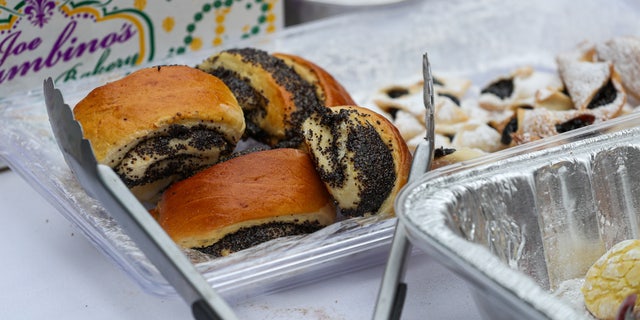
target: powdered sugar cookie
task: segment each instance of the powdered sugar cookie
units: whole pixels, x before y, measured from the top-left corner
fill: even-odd
[[[620,36],[609,40],[596,46],[596,52],[598,60],[611,61],[620,77],[623,85],[627,92],[637,99],[640,99],[640,39],[632,36]]]
[[[482,108],[493,111],[502,111],[514,109],[520,106],[527,105],[533,105],[536,92],[540,89],[546,88],[552,90],[562,90],[563,86],[562,82],[557,74],[548,72],[535,71],[532,67],[528,66],[514,70],[510,75],[497,78],[482,89],[478,98],[479,104]]]
[[[582,111],[589,110],[594,111],[597,116],[604,119],[609,119],[618,115],[626,101],[626,95],[623,89],[618,76],[610,62],[589,62],[558,59],[558,65],[560,74],[569,95],[573,101],[574,109]]]
[[[451,144],[455,148],[461,148],[463,147],[480,149],[486,152],[494,152],[504,148],[500,142],[501,135],[497,130],[484,123],[473,123],[469,122],[462,126],[460,130],[453,138]]]

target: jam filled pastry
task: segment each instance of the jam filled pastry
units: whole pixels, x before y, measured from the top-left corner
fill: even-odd
[[[378,91],[373,99],[373,104],[386,114],[394,121],[397,113],[407,113],[413,115],[424,125],[425,112],[422,95],[423,81],[417,81],[407,84],[396,84],[385,87]],[[440,100],[447,100],[460,107],[461,100],[471,85],[470,80],[448,76],[439,76],[433,78],[436,104]]]
[[[84,136],[90,141],[97,161],[113,168],[138,199],[147,202],[153,202],[164,188],[169,185],[217,162],[219,157],[231,153],[244,132],[245,126],[243,113],[233,94],[221,80],[204,72],[188,66],[159,66],[139,70],[121,79],[94,89],[74,107],[74,116],[81,124]]]
[[[576,110],[556,111],[543,108],[519,108],[514,116],[501,126],[501,143],[508,146],[514,146],[534,141],[590,125],[596,122],[595,116],[588,112]]]
[[[494,111],[506,111],[515,109],[521,106],[532,106],[536,92],[540,89],[562,90],[563,85],[560,78],[554,73],[544,72],[535,70],[529,66],[515,69],[511,74],[497,78],[481,89],[480,95],[478,99],[479,106],[487,110]]]
[[[378,91],[372,101],[375,106],[395,125],[406,142],[409,149],[413,153],[418,142],[425,137],[425,110],[423,104],[422,90],[423,84],[422,80],[405,84],[398,84],[387,86]],[[461,106],[461,100],[471,85],[471,80],[456,77],[440,75],[434,78],[435,104],[434,116],[435,121],[436,145],[440,146],[449,145],[452,138],[458,131],[470,118],[466,111]]]
[[[535,95],[534,106],[536,108],[544,108],[549,110],[553,110],[560,111],[569,110],[573,109],[573,102],[564,90],[560,90],[556,88],[542,88],[537,91]]]
[[[482,150],[475,148],[461,147],[463,148],[451,148],[439,147],[434,150],[434,158],[430,169],[434,169],[457,163],[474,159],[482,156],[488,154],[488,153]]]
[[[587,111],[595,116],[598,120],[605,120],[613,118],[617,116],[621,113],[626,101],[626,95],[619,78],[619,76],[610,62],[598,62],[578,61],[567,59],[562,55],[557,58],[559,72],[568,93],[576,110]]]
[[[396,84],[385,87],[376,92],[375,97],[373,97],[373,104],[383,112],[387,117],[393,121],[397,118],[402,118],[408,116],[413,116],[424,124],[425,111],[422,105],[422,91],[423,81],[406,84]]]
[[[456,103],[456,104],[460,105],[460,101],[466,94],[472,85],[471,80],[464,78],[450,75],[442,74],[438,74],[433,77],[433,85],[434,91],[437,96],[447,96],[453,99]]]
[[[500,143],[501,133],[494,128],[484,123],[478,123],[468,122],[461,126],[459,130],[451,140],[451,146],[455,148],[473,148],[489,152],[494,152],[504,148]]]
[[[435,133],[441,134],[447,136],[455,136],[467,122],[469,122],[470,118],[466,111],[459,106],[456,101],[447,96],[436,96],[434,100],[435,104],[434,109]]]
[[[282,60],[271,55],[265,51],[253,48],[242,48],[223,51],[208,58],[196,67],[223,80],[234,93],[244,112],[247,128],[244,136],[266,144],[270,146],[289,147],[299,147],[302,143],[300,125],[312,113],[324,106],[317,96],[315,87],[303,79],[288,65]]]
[[[636,99],[640,99],[640,38],[629,36],[620,36],[599,44],[595,47],[597,58],[603,61],[611,61],[620,77],[622,83],[627,93]]]
[[[344,216],[349,217],[373,215],[393,215],[393,202],[397,193],[407,180],[411,162],[411,155],[402,137],[394,125],[381,115],[363,107],[351,106],[339,106],[327,108],[313,115],[302,124],[304,138],[321,178]]]

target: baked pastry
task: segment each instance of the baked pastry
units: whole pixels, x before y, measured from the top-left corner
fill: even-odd
[[[383,116],[363,107],[351,106],[337,106],[324,109],[308,118],[302,125],[305,142],[313,158],[321,178],[344,216],[350,217],[380,214],[393,214],[393,202],[397,193],[407,180],[412,157],[402,137],[394,125]]]
[[[436,96],[434,100],[435,103],[434,108],[434,121],[435,125],[434,130],[437,133],[444,135],[455,135],[461,128],[464,124],[470,120],[468,115],[465,110],[460,107],[454,100],[447,96]]]
[[[471,86],[471,82],[462,78],[446,77],[439,75],[433,76],[435,146],[460,150],[467,148],[485,152],[493,152],[509,147],[533,141],[637,111],[637,102],[628,98],[637,94],[640,100],[640,63],[637,57],[640,52],[640,37],[616,37],[603,43],[581,42],[574,49],[556,55],[557,71],[524,65],[515,68],[510,72],[496,77],[482,87]],[[370,100],[370,105],[377,108],[398,128],[411,151],[425,138],[425,111],[423,99],[423,80],[414,81],[400,82],[381,87]]]
[[[407,146],[412,154],[413,154],[420,143],[426,139],[426,129],[422,129],[424,130],[419,134],[407,141]],[[435,133],[434,136],[434,148],[451,148],[451,141],[450,137]]]
[[[464,78],[451,75],[443,74],[438,74],[433,76],[433,86],[434,92],[438,95],[445,95],[458,101],[462,99],[472,85],[471,80]]]
[[[154,211],[158,222],[173,240],[182,247],[196,249],[215,256],[223,256],[278,237],[309,233],[335,222],[336,210],[332,200],[319,177],[308,154],[297,149],[281,148],[248,153],[217,164],[187,179],[177,182],[164,192],[162,197]]]
[[[581,290],[584,296],[585,305],[591,314],[600,319],[615,319],[619,309],[627,297],[633,294],[640,295],[640,240],[634,239],[628,239],[620,242],[616,244],[597,260],[589,269],[586,274],[585,280]],[[640,305],[640,301],[636,300],[635,305],[636,310]]]
[[[596,123],[598,120],[591,112],[577,110],[555,111],[542,108],[520,108],[502,132],[502,143],[509,145],[518,145],[534,141],[576,129]],[[508,136],[512,139],[507,138]]]
[[[577,44],[573,49],[559,53],[556,58],[557,61],[564,61],[587,62],[594,62],[598,61],[596,49],[594,44],[590,41],[585,40]]]
[[[312,62],[297,55],[281,53],[273,53],[274,56],[282,60],[307,82],[314,87],[317,96],[324,106],[355,105],[356,104],[346,89],[328,72],[323,68]]]
[[[153,202],[157,195],[171,183],[184,178],[217,162],[220,156],[231,153],[244,132],[245,126],[243,113],[232,92],[220,79],[191,67],[174,65],[140,69],[119,80],[104,85],[93,90],[74,107],[74,116],[81,124],[84,136],[90,141],[97,161],[113,168],[139,200]]]
[[[420,119],[409,113],[401,110],[399,110],[393,114],[392,121],[398,129],[401,135],[405,141],[409,141],[418,135],[422,135],[424,138],[424,117],[421,122]],[[399,129],[402,128],[402,130]]]
[[[608,61],[612,62],[618,74],[620,75],[621,81],[627,93],[631,94],[635,99],[640,99],[640,64],[638,58],[640,55],[640,38],[629,36],[619,36],[611,39],[595,46],[595,51],[598,59],[604,61]]]
[[[563,87],[560,79],[556,74],[536,71],[532,67],[526,66],[514,70],[511,74],[497,78],[481,89],[481,93],[478,99],[480,107],[492,111],[501,111],[512,110],[524,105],[532,105],[537,90],[544,88],[559,90]]]
[[[479,149],[488,152],[494,152],[504,148],[504,146],[500,144],[501,137],[501,133],[494,128],[484,123],[478,123],[468,122],[461,126],[458,132],[453,137],[451,141],[451,145],[453,148],[460,149],[465,147],[470,148]]]
[[[300,130],[301,123],[312,113],[324,106],[315,94],[315,88],[304,80],[290,67],[282,60],[271,55],[265,51],[253,48],[242,48],[222,51],[208,58],[196,67],[221,79],[225,82],[234,93],[244,112],[247,127],[245,136],[271,146],[299,147],[302,142]]]
[[[573,102],[569,96],[564,92],[560,90],[551,88],[541,88],[536,92],[535,97],[534,108],[544,108],[546,109],[560,111],[573,109]]]
[[[406,84],[396,84],[385,87],[378,91],[372,101],[373,106],[378,108],[381,114],[387,117],[397,128],[406,142],[411,152],[415,150],[416,144],[425,137],[425,125],[426,111],[422,94],[424,82],[420,80]],[[469,119],[469,115],[461,106],[461,99],[470,86],[470,80],[448,76],[439,76],[434,78],[435,103],[434,114],[436,138],[442,137],[449,143],[451,138]],[[450,138],[444,138],[445,134]]]
[[[452,148],[439,147],[434,150],[434,157],[433,161],[431,165],[431,170],[435,169],[456,163],[467,161],[480,157],[489,153],[476,148],[463,147],[458,149]]]
[[[613,118],[620,114],[626,101],[626,96],[618,75],[611,62],[598,62],[576,61],[558,56],[558,63],[559,72],[567,91],[573,102],[574,108],[581,111],[588,111],[601,120],[605,120]]]
[[[424,123],[424,119],[426,112],[424,107],[422,94],[423,85],[423,81],[411,82],[413,83],[403,84],[400,83],[384,87],[378,91],[372,101],[374,105],[391,118],[393,120],[398,112],[407,113],[412,115]]]

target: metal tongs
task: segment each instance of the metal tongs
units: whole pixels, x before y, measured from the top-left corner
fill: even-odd
[[[231,308],[211,287],[175,243],[157,223],[143,206],[134,196],[110,167],[97,163],[89,141],[84,139],[80,125],[74,118],[71,108],[64,102],[61,92],[54,88],[53,79],[49,78],[44,81],[44,92],[47,109],[54,135],[67,163],[81,185],[91,197],[101,202],[105,209],[118,223],[186,302],[191,306],[191,310],[195,319],[237,319]]]
[[[374,313],[374,320],[400,319],[402,310],[406,296],[407,284],[403,282],[406,269],[406,260],[408,255],[411,250],[411,244],[408,238],[405,227],[398,218],[390,252],[383,277]],[[413,181],[417,178],[421,176],[430,169],[434,152],[434,103],[433,80],[431,72],[431,68],[427,52],[423,56],[423,69],[424,85],[423,94],[424,104],[426,111],[425,121],[426,127],[426,135],[424,140],[420,141],[415,150],[409,176],[409,182]]]

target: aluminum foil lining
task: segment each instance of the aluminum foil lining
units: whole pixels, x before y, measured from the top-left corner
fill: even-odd
[[[640,143],[640,115],[636,114],[612,122],[556,138],[461,165],[454,169],[430,172],[404,190],[397,201],[397,211],[401,221],[407,226],[412,243],[440,257],[441,261],[483,290],[495,296],[495,302],[510,306],[511,311],[524,317],[559,319],[591,318],[582,303],[578,284],[590,266],[613,245],[621,240],[638,237],[640,211]],[[500,313],[491,318],[500,318]]]

